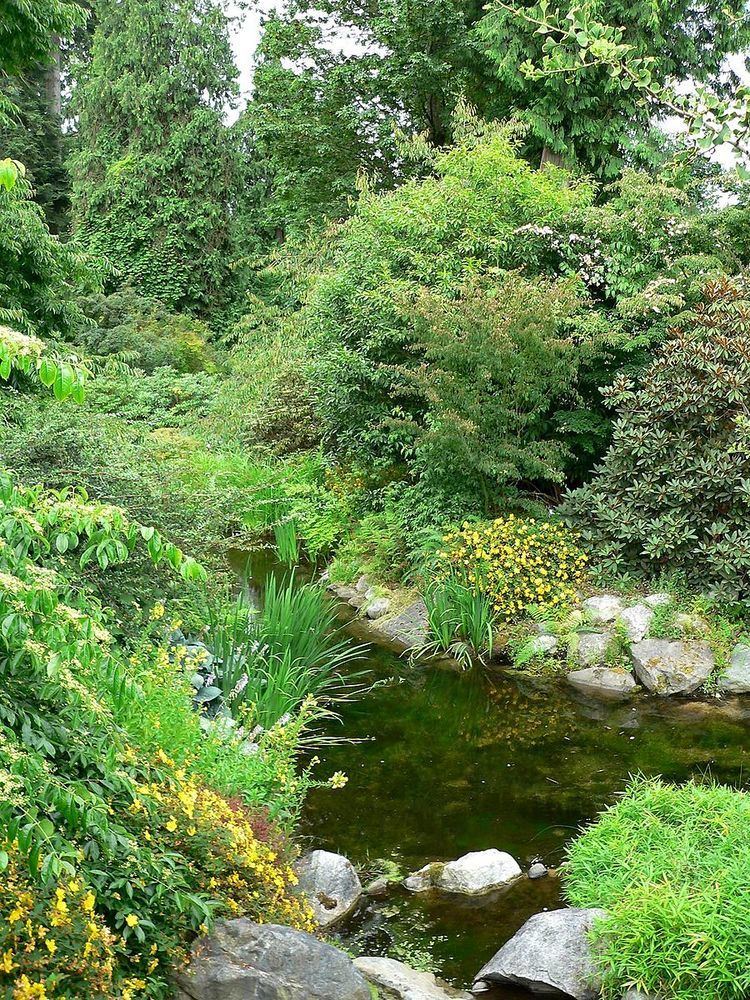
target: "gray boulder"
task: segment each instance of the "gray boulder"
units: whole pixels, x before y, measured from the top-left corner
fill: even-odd
[[[383,617],[390,609],[391,603],[389,599],[384,597],[375,598],[369,602],[366,608],[366,616],[371,620],[375,620]]]
[[[558,638],[551,634],[539,634],[531,639],[529,645],[529,649],[534,656],[542,656],[554,652],[558,645]]]
[[[362,575],[357,581],[355,587],[356,591],[361,594],[365,595],[372,588],[366,576]]]
[[[611,668],[600,666],[594,666],[571,672],[567,676],[567,681],[573,686],[584,693],[599,698],[610,700],[628,698],[635,690],[637,685],[631,673],[623,669]]]
[[[522,874],[522,870],[513,857],[506,853],[493,849],[469,853],[454,861],[449,862],[442,866],[434,881],[435,886],[443,891],[473,895],[487,892],[507,884]]]
[[[431,973],[419,972],[394,959],[377,957],[362,957],[354,960],[354,965],[364,976],[371,983],[377,988],[379,1000],[471,1000],[471,995],[465,992],[453,989],[442,983]]]
[[[624,627],[628,637],[631,642],[641,642],[647,634],[653,618],[653,610],[644,603],[625,608],[619,616],[619,621]]]
[[[176,975],[177,1000],[371,1000],[370,990],[363,976],[344,953],[306,933],[277,925],[259,925],[246,918],[217,923],[212,935],[195,943],[189,967]]]
[[[658,639],[650,639],[631,645],[631,655],[637,677],[648,690],[663,695],[683,694],[693,692],[707,681],[714,667],[713,653],[707,643],[700,642],[673,641]]]
[[[408,648],[419,648],[427,642],[428,636],[428,622],[427,609],[423,600],[419,599],[409,605],[396,615],[379,619],[374,627],[389,639]]]
[[[534,862],[530,867],[528,871],[528,876],[530,880],[535,880],[548,876],[548,870],[546,865],[541,862]]]
[[[622,599],[613,595],[603,595],[590,598],[583,602],[582,606],[592,622],[597,623],[605,623],[614,622],[624,609],[625,605]]]
[[[294,867],[299,880],[298,888],[308,899],[318,922],[322,928],[327,928],[351,914],[363,895],[363,888],[359,878],[350,861],[341,855],[322,850],[316,850],[304,856]]]
[[[605,916],[605,910],[567,908],[537,914],[531,917],[479,972],[474,983],[473,992],[496,985],[518,985],[538,994],[556,995],[560,993],[576,1000],[597,1000],[601,989],[601,981],[594,968],[588,936],[597,918]]]
[[[606,654],[612,637],[606,633],[589,633],[583,632],[578,634],[576,653],[579,664],[583,667],[600,665],[605,662]]]
[[[649,595],[645,597],[643,603],[652,608],[667,605],[672,602],[672,598],[670,594],[665,592],[660,592]]]
[[[743,644],[738,644],[733,650],[729,667],[719,679],[718,690],[724,693],[741,694],[750,692],[750,646]]]

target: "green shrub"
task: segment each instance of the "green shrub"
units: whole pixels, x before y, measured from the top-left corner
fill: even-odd
[[[649,577],[663,571],[684,571],[695,587],[713,588],[727,597],[750,597],[750,532],[748,522],[750,468],[749,429],[746,404],[750,391],[750,304],[744,282],[723,280],[707,286],[705,302],[683,316],[639,382],[621,376],[606,395],[619,409],[612,446],[593,481],[569,497],[562,512],[580,529],[584,542],[607,573],[628,571]]]
[[[209,344],[210,330],[205,324],[191,316],[172,312],[156,299],[147,298],[127,287],[109,295],[97,294],[81,299],[80,308],[92,325],[83,327],[79,335],[82,343],[91,353],[99,355],[121,355],[131,365],[150,373],[161,367],[169,367],[179,372],[212,371],[216,369],[216,355]]]
[[[184,959],[191,939],[219,913],[287,921],[310,928],[309,913],[288,892],[293,880],[284,843],[268,845],[269,822],[255,823],[240,799],[226,800],[228,793],[256,804],[272,805],[276,788],[284,809],[294,814],[308,778],[293,773],[301,722],[268,736],[255,758],[243,757],[236,741],[203,736],[180,673],[146,636],[130,659],[106,628],[103,608],[83,588],[77,574],[91,562],[104,574],[142,547],[153,561],[166,563],[185,580],[202,580],[202,568],[152,528],[133,523],[120,508],[94,503],[73,489],[56,493],[18,486],[4,473],[0,478],[0,742],[4,796],[0,805],[0,871],[0,916],[0,992],[28,979],[30,996],[72,1000],[87,986],[95,996],[128,996],[131,988],[153,998],[166,996],[174,964]],[[88,912],[94,931],[81,917]]]
[[[625,795],[569,846],[564,873],[565,894],[572,906],[603,907],[611,914],[595,928],[597,962],[604,975],[604,1000],[618,1000],[626,989],[634,987],[663,1000],[743,1000],[750,990],[750,972],[746,958],[750,949],[750,901],[747,890],[750,849],[750,795],[724,786],[688,784],[677,788],[657,779],[632,781]]]

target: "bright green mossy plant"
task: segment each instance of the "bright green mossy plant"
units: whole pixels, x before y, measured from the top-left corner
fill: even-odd
[[[584,542],[607,573],[629,572],[644,576],[683,571],[694,584],[733,599],[750,596],[750,487],[750,424],[746,402],[750,396],[750,297],[745,280],[721,280],[707,285],[704,302],[682,316],[638,383],[622,375],[606,394],[619,411],[611,448],[592,482],[569,496],[563,512],[580,531]]]
[[[603,907],[611,915],[597,924],[594,931],[596,961],[604,976],[604,1000],[618,1000],[626,989],[634,987],[662,1000],[743,1000],[750,990],[750,897],[748,893],[748,856],[750,852],[750,796],[744,792],[713,784],[670,785],[659,779],[635,778],[623,797],[570,845],[564,872],[565,893],[572,906]]]

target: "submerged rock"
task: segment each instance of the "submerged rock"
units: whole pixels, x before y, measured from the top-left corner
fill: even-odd
[[[404,880],[403,884],[406,889],[411,892],[423,892],[432,889],[437,875],[442,868],[442,864],[434,863],[425,866],[416,872],[411,874]]]
[[[471,995],[463,991],[456,990],[442,983],[431,973],[419,972],[394,959],[377,957],[362,957],[354,960],[354,965],[370,983],[377,987],[379,1000],[471,1000]]]
[[[626,608],[619,616],[618,620],[624,627],[628,637],[631,642],[641,642],[647,634],[653,618],[653,610],[644,603]]]
[[[178,973],[176,1000],[371,1000],[370,990],[363,976],[344,953],[306,933],[274,924],[259,925],[246,918],[217,923],[212,935],[195,943],[188,968]]]
[[[630,697],[637,687],[636,683],[631,673],[623,669],[594,666],[571,672],[567,676],[567,681],[583,693],[605,699],[622,699]]]
[[[472,852],[444,865],[437,875],[434,885],[438,888],[448,892],[468,894],[480,894],[500,887],[512,881],[523,873],[521,868],[510,854],[493,849],[482,851]]]
[[[738,644],[733,650],[729,667],[720,677],[718,683],[718,690],[724,693],[742,694],[750,692],[750,646],[743,644]]]
[[[709,677],[714,667],[714,657],[709,645],[703,642],[672,641],[659,639],[650,639],[631,645],[631,652],[636,674],[647,689],[661,695],[668,695],[690,693],[700,687]]]
[[[583,602],[582,606],[592,622],[597,623],[605,623],[614,622],[624,609],[625,605],[621,598],[613,595],[603,595],[590,598]]]
[[[442,891],[470,895],[478,895],[504,886],[522,874],[521,868],[510,854],[493,849],[469,853],[456,860],[445,863],[436,862],[427,865],[404,880],[403,887],[412,892],[423,892],[434,888]]]
[[[606,915],[605,910],[567,908],[537,914],[531,917],[479,972],[474,983],[473,992],[496,985],[520,985],[535,993],[548,994],[561,993],[576,1000],[596,1000],[601,990],[601,981],[594,968],[588,937],[596,919]]]
[[[308,899],[318,922],[322,928],[327,928],[351,914],[356,907],[363,894],[363,888],[359,878],[350,861],[341,855],[322,850],[316,850],[306,855],[296,864],[295,868],[299,881],[299,888]]]

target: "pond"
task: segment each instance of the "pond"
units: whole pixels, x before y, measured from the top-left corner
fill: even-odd
[[[649,697],[614,706],[586,700],[561,683],[500,675],[476,669],[463,673],[431,666],[413,667],[390,650],[373,646],[366,662],[376,684],[363,700],[341,706],[342,722],[331,729],[331,735],[353,741],[321,748],[321,776],[344,770],[349,779],[345,789],[313,791],[306,807],[302,833],[310,845],[342,853],[363,871],[387,860],[406,874],[434,860],[450,860],[468,852],[492,847],[511,853],[523,867],[538,858],[553,868],[560,862],[566,842],[623,788],[629,774],[640,772],[676,780],[703,774],[734,784],[741,783],[750,763],[747,748],[750,701],[663,701]],[[430,968],[455,985],[467,987],[477,971],[533,912],[559,905],[559,880],[553,876],[534,881],[523,878],[501,892],[472,900],[428,894],[411,895],[397,885],[346,929],[343,940],[353,952],[387,955]],[[511,990],[497,992],[498,999],[527,997],[526,993]],[[354,623],[349,628],[360,639],[363,626]]]

